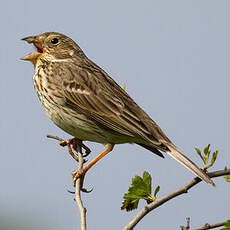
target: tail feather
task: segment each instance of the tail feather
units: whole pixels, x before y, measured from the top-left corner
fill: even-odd
[[[163,158],[164,158],[164,156],[160,151],[153,147],[148,146],[148,145],[137,143],[135,143],[141,146],[154,153]]]
[[[212,184],[214,187],[215,185],[215,184],[207,174],[203,171],[194,163],[177,149],[174,145],[168,144],[164,144],[168,147],[169,151],[165,152],[168,154],[184,166],[191,171],[197,176],[201,179],[207,183]]]

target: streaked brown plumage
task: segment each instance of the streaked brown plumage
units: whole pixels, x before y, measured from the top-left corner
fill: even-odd
[[[98,66],[86,57],[78,45],[72,40],[63,34],[51,32],[49,32],[34,36],[29,37],[22,39],[29,43],[33,43],[37,50],[21,59],[31,61],[34,65],[35,69],[34,78],[34,85],[40,100],[46,112],[50,118],[55,124],[68,133],[81,140],[88,140],[105,144],[105,149],[97,157],[84,167],[82,171],[74,173],[75,179],[83,174],[95,163],[106,154],[112,150],[115,144],[128,143],[136,143],[162,157],[162,151],[167,153],[186,167],[199,177],[206,182],[214,185],[213,181],[200,169],[177,149],[162,131],[158,125],[142,110],[120,86],[105,72]]]

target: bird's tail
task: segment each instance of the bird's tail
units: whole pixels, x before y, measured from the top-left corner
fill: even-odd
[[[168,147],[169,151],[165,152],[168,154],[184,166],[191,171],[197,176],[201,179],[207,183],[212,184],[214,187],[215,185],[215,184],[207,174],[203,171],[194,163],[177,149],[174,145],[170,143],[171,144],[164,144]]]

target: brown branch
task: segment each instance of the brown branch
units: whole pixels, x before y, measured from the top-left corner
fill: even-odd
[[[141,219],[151,211],[155,209],[163,204],[168,201],[180,195],[188,192],[188,190],[197,184],[201,182],[201,179],[197,177],[195,178],[180,188],[166,195],[147,205],[139,211],[136,215],[123,229],[124,230],[132,230]],[[209,177],[213,178],[216,177],[227,175],[230,175],[230,169],[226,170],[222,170],[216,171],[209,173],[207,173]]]
[[[75,200],[78,206],[79,212],[80,212],[81,226],[81,230],[86,230],[86,209],[83,205],[81,198],[81,191],[83,183],[84,176],[82,179],[82,177],[78,179],[77,179],[76,183],[75,192]],[[82,169],[84,161],[82,154],[81,147],[79,146],[77,146],[78,160],[78,169]]]
[[[227,222],[219,222],[221,223],[212,224],[208,224],[208,223],[200,227],[193,229],[191,230],[206,230],[216,228],[221,226],[225,226],[223,225]]]
[[[47,134],[46,137],[48,138],[55,139],[61,142],[62,140],[63,142],[63,139],[57,136],[52,136],[54,135]]]
[[[222,222],[214,224],[209,224],[207,223],[200,227],[193,229],[191,230],[207,230],[223,226],[225,225],[226,221]],[[190,217],[186,218],[186,226],[180,226],[181,230],[189,230],[190,228],[190,218],[188,218]]]
[[[87,230],[86,223],[86,209],[83,205],[83,203],[81,199],[81,191],[86,192],[90,192],[83,188],[82,189],[84,178],[84,176],[76,180],[75,191],[75,200],[79,210],[80,214],[80,216],[81,230]],[[63,145],[64,144],[60,143],[60,145],[65,146],[67,145],[69,153],[74,159],[78,161],[78,170],[82,169],[83,167],[84,161],[81,147],[77,142],[73,142],[72,145],[74,150],[77,152],[78,156],[79,157],[75,156],[75,155],[72,151],[70,144],[66,143]],[[57,136],[49,135],[48,133],[47,137],[50,138],[57,140],[60,142],[62,142],[65,141],[61,138]]]

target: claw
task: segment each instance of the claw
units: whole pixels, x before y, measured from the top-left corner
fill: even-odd
[[[83,154],[83,157],[85,157],[89,155],[91,151],[87,146],[83,144],[83,142],[79,139],[75,138],[71,138],[73,139],[62,140],[58,143],[63,147],[67,146],[68,148],[68,150],[70,154],[73,158],[74,159],[77,161],[78,161],[78,157],[74,154],[73,150],[78,151],[77,147],[79,146],[83,148],[84,148],[85,152],[85,154]],[[87,160],[84,159],[84,164]]]
[[[73,139],[68,139],[66,140],[60,141],[60,143],[59,144],[63,147],[67,146],[68,147],[68,151],[69,153],[72,157],[74,159],[78,162],[79,160],[77,156],[76,156],[72,150],[71,145],[73,146]]]
[[[83,144],[82,140],[75,138],[73,138],[72,141],[72,146],[75,151],[77,151],[77,146],[78,146],[82,147],[85,151],[85,154],[83,154],[83,157],[85,157],[89,155],[91,151],[85,144]]]
[[[81,191],[85,193],[89,193],[93,191],[93,188],[89,190],[85,189],[86,188],[81,188]]]

